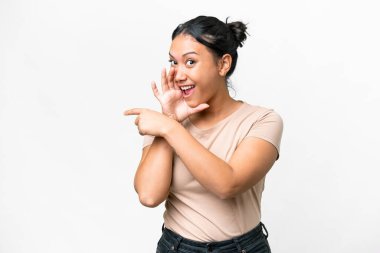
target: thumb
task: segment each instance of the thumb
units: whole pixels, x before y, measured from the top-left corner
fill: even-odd
[[[190,114],[193,114],[204,110],[210,107],[209,106],[208,104],[201,104],[197,106],[198,107],[192,108],[190,110]]]

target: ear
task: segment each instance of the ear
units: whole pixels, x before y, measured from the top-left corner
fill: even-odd
[[[230,70],[232,62],[232,58],[230,54],[225,54],[220,58],[219,63],[219,74],[224,77],[225,77],[229,70]]]

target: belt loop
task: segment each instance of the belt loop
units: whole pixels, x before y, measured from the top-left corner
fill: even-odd
[[[181,236],[177,236],[179,237],[176,237],[176,241],[173,246],[172,249],[173,250],[177,251],[180,244],[183,239]]]
[[[265,232],[264,234],[266,239],[268,238],[269,234],[264,224],[261,222],[262,227],[264,228]]]
[[[242,252],[242,251],[241,247],[237,238],[232,239],[234,240],[234,244],[235,243],[238,250],[238,252]]]
[[[162,225],[162,232],[163,232],[165,228],[164,223]]]

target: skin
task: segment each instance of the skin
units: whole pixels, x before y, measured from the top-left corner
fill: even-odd
[[[161,104],[162,113],[144,108],[135,108],[125,111],[125,115],[136,115],[135,123],[141,136],[147,134],[156,136],[152,144],[144,148],[140,162],[136,172],[134,184],[141,203],[149,207],[155,207],[164,201],[168,196],[172,175],[172,163],[174,151],[181,159],[189,171],[200,184],[221,199],[231,198],[247,190],[260,181],[268,172],[276,160],[278,154],[276,149],[270,142],[257,138],[247,138],[239,144],[230,161],[223,161],[205,148],[179,123],[187,118],[197,127],[205,129],[211,127],[239,108],[242,103],[230,97],[226,84],[226,75],[231,65],[231,56],[227,54],[217,59],[207,48],[188,35],[178,35],[172,42],[169,53],[172,66],[168,74],[163,69],[161,80],[161,94],[154,82],[152,88],[154,94]],[[191,96],[184,98],[180,86],[196,85]]]

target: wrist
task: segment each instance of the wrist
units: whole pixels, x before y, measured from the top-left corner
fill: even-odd
[[[163,114],[165,115],[169,118],[173,120],[178,121],[178,120],[175,114],[165,113]]]
[[[174,113],[170,111],[164,110],[162,107],[162,114],[166,116],[171,119],[178,121],[179,121],[175,113]]]
[[[181,126],[181,124],[176,120],[169,117],[168,116],[168,121],[166,125],[165,123],[165,127],[163,127],[161,136],[166,139],[167,139],[168,135],[174,131],[178,126]]]

